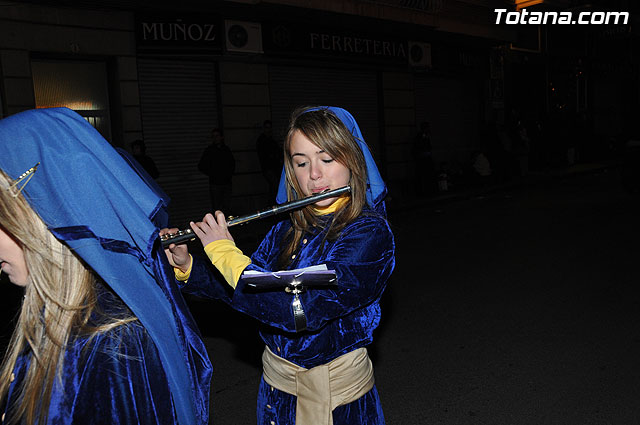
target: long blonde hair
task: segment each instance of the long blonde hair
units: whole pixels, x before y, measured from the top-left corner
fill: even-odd
[[[291,140],[295,132],[299,131],[313,143],[324,151],[332,158],[349,169],[351,173],[350,181],[351,191],[350,200],[343,208],[336,212],[330,223],[325,236],[326,240],[333,240],[337,238],[343,228],[361,214],[366,202],[367,174],[365,159],[357,141],[341,120],[332,112],[326,108],[302,107],[293,112],[284,145],[284,163],[287,182],[288,200],[296,199],[303,193],[296,178],[290,153]],[[322,227],[322,222],[314,212],[314,207],[311,205],[290,214],[293,225],[292,229],[285,239],[285,246],[281,254],[279,261],[281,267],[286,267],[290,262],[291,255],[295,252],[304,233],[315,227]]]
[[[76,335],[91,336],[136,319],[129,312],[121,317],[102,319],[99,324],[89,323],[92,313],[97,312],[97,287],[101,284],[90,269],[67,246],[56,239],[39,216],[30,206],[21,193],[15,198],[15,192],[9,186],[12,180],[0,169],[0,226],[15,239],[23,251],[28,271],[28,277],[23,304],[0,370],[0,402],[6,399],[11,381],[11,376],[17,360],[22,353],[29,353],[30,363],[26,375],[17,392],[19,399],[9,407],[7,422],[46,423],[53,389],[56,379],[60,382],[66,348]]]

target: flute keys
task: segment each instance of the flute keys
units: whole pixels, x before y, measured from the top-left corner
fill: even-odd
[[[190,229],[185,229],[187,230],[181,230],[175,233],[170,234],[166,234],[162,236],[161,237],[161,241],[166,241],[174,239],[181,236],[187,236],[192,234],[194,232]]]

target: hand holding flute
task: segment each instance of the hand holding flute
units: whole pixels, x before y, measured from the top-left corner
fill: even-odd
[[[162,244],[170,264],[184,273],[188,270],[191,262],[188,250],[184,243],[199,238],[204,246],[214,241],[223,239],[234,240],[227,227],[248,222],[256,219],[263,218],[298,208],[329,198],[337,196],[350,192],[351,188],[346,186],[341,188],[321,193],[317,195],[289,202],[249,215],[227,220],[221,211],[216,211],[215,216],[209,212],[204,218],[202,222],[190,222],[190,229],[180,231],[176,228],[168,229],[162,229],[159,233]]]
[[[228,230],[228,225],[224,215],[221,211],[216,211],[215,216],[210,213],[206,214],[202,222],[190,222],[190,226],[194,236],[200,239],[203,247],[212,242],[223,239],[234,240]],[[163,244],[171,265],[185,272],[189,266],[190,260],[187,248],[180,244],[169,243],[169,244]],[[176,233],[178,229],[161,229],[160,234],[161,237]],[[167,240],[171,243],[171,238]]]
[[[257,219],[264,218],[315,203],[325,199],[340,196],[351,191],[350,185],[344,187],[328,191],[312,196],[292,201],[251,214],[235,218],[231,218],[225,222],[224,215],[218,210],[215,217],[211,214],[207,214],[201,223],[207,222],[207,216],[211,216],[208,223],[212,224],[212,220],[222,226],[219,220],[221,216],[225,225],[222,233],[226,233],[225,237],[221,237],[212,240],[207,243],[220,239],[233,239],[228,231],[228,227],[249,222]],[[178,229],[164,229],[160,233],[162,245],[166,250],[171,244],[179,245],[195,239],[199,237],[196,233],[193,227],[194,223],[190,222],[191,228],[186,230],[178,231]],[[204,246],[207,244],[202,241]]]
[[[185,274],[190,265],[191,261],[187,246],[183,244],[163,243],[164,251],[171,266],[180,270]],[[179,229],[177,228],[165,228],[160,230],[159,234],[162,239],[178,233]]]

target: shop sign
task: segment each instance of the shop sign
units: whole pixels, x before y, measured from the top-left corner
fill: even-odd
[[[264,42],[265,53],[301,53],[314,56],[323,56],[368,59],[379,62],[407,63],[407,40],[385,35],[348,32],[335,28],[311,27],[285,23],[263,23],[264,33]]]
[[[193,50],[222,51],[222,21],[220,17],[211,15],[194,17],[184,16],[177,17],[173,16],[143,16],[136,16],[136,33],[137,45],[139,50],[169,51],[180,50],[181,52]]]

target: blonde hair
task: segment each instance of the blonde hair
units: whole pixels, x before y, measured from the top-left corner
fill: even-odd
[[[0,402],[6,399],[11,380],[11,376],[17,360],[21,354],[28,353],[31,359],[26,375],[15,394],[19,394],[17,402],[9,406],[7,422],[46,423],[54,384],[61,379],[66,348],[73,338],[80,335],[92,336],[136,319],[128,312],[122,317],[104,318],[98,326],[89,323],[92,313],[97,312],[101,313],[97,307],[97,288],[101,284],[92,272],[73,251],[54,237],[38,214],[32,209],[22,194],[15,197],[15,191],[10,188],[11,179],[0,169],[0,222],[3,229],[15,239],[23,251],[28,271],[28,277],[23,304],[0,370]]]
[[[351,193],[349,202],[335,214],[329,225],[325,236],[325,240],[335,240],[345,226],[361,214],[366,203],[367,173],[365,159],[356,139],[339,118],[331,111],[325,108],[305,107],[295,110],[292,116],[284,144],[284,163],[287,182],[287,194],[289,200],[298,199],[303,192],[296,178],[290,153],[291,140],[295,132],[299,131],[313,143],[324,151],[332,158],[349,169],[351,173],[350,181]],[[312,204],[302,209],[291,213],[292,229],[287,236],[285,246],[280,257],[280,267],[286,267],[290,262],[291,255],[296,251],[303,234],[315,227],[322,227],[323,223],[315,213]]]

